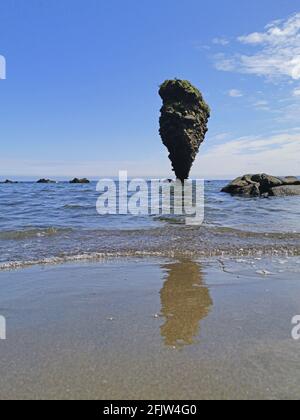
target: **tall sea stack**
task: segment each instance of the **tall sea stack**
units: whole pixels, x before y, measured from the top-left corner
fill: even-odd
[[[167,148],[169,152],[169,157],[172,163],[172,166],[177,178],[183,182],[187,179],[202,142],[203,142],[207,131],[207,125],[210,115],[210,111],[209,107],[204,100],[200,91],[196,88],[188,81],[175,79],[176,80],[168,80],[163,83],[160,88],[159,93],[163,101],[163,107],[161,108],[160,127],[160,133],[163,143]]]

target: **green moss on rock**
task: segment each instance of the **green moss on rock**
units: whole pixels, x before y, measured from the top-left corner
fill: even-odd
[[[173,105],[177,106],[183,106],[187,103],[196,101],[207,115],[210,117],[210,108],[203,98],[201,92],[187,80],[173,79],[175,80],[166,80],[160,87],[159,94],[163,100],[163,101],[172,103],[178,99],[178,102]]]

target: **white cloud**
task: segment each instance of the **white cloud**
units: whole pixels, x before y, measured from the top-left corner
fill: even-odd
[[[295,88],[293,92],[293,96],[300,97],[300,88]]]
[[[255,101],[254,106],[259,107],[263,106],[267,106],[269,102],[265,100],[260,100],[256,102]]]
[[[240,91],[236,89],[231,89],[228,93],[229,96],[233,98],[238,98],[243,96],[243,93]]]
[[[265,100],[259,100],[257,101],[253,104],[256,109],[260,111],[270,111],[269,102]]]
[[[258,173],[265,172],[276,175],[300,175],[300,126],[289,133],[285,132],[266,137],[249,136],[231,140],[209,147],[209,140],[202,145],[192,171],[192,177],[207,178],[229,179],[247,173]],[[118,176],[118,170],[128,170],[130,177],[142,176],[151,177],[167,177],[172,175],[170,163],[165,152],[159,159],[144,161],[71,161],[67,163],[63,161],[32,161],[20,159],[6,159],[0,158],[1,174],[1,179],[8,177],[12,178],[16,177],[20,178],[29,177],[34,180],[43,177],[69,179],[75,177],[87,177],[91,179],[98,179],[102,177],[113,177]]]
[[[238,41],[244,45],[255,46],[259,48],[257,52],[246,54],[236,54],[230,57],[220,54],[216,56],[216,65],[217,69],[225,71],[234,71],[272,78],[287,78],[291,80],[300,80],[300,13],[296,13],[285,21],[276,21],[266,26],[264,32],[256,32],[238,37]]]
[[[278,121],[282,123],[298,123],[300,119],[300,110],[299,103],[292,103],[280,109],[277,111],[278,117]]]
[[[217,37],[212,40],[212,43],[216,45],[226,46],[231,42],[225,38],[224,37],[220,38]]]
[[[235,70],[236,66],[235,60],[233,58],[229,58],[224,55],[226,54],[220,53],[216,55],[215,56],[215,65],[217,69],[217,70],[230,72]]]
[[[276,175],[300,175],[300,133],[294,133],[292,134],[285,133],[268,137],[245,137],[229,141],[223,144],[215,146],[206,152],[201,154],[197,160],[194,168],[193,173],[199,176],[218,178],[230,178],[248,173],[260,173],[264,172]]]
[[[213,138],[214,140],[219,141],[225,140],[229,138],[230,137],[230,133],[226,132],[222,133],[220,133],[215,135]]]
[[[19,178],[28,177],[32,179],[44,178],[65,179],[65,180],[76,177],[87,177],[91,179],[98,179],[101,177],[117,177],[120,170],[127,170],[130,177],[147,176],[160,176],[164,177],[168,175],[170,171],[170,166],[168,158],[163,156],[153,162],[153,160],[117,161],[100,161],[95,161],[91,160],[87,161],[68,161],[28,160],[20,158],[6,159],[0,156],[1,179],[18,177]]]

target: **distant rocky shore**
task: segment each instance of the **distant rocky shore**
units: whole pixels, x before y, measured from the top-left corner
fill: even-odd
[[[91,182],[86,178],[75,178],[68,182],[71,184],[88,184]],[[53,180],[45,178],[41,178],[35,183],[40,184],[55,184],[58,182]],[[12,181],[8,179],[2,182],[0,180],[0,184],[15,184],[19,183],[16,181]]]
[[[83,179],[78,178],[74,178],[70,181],[68,182],[71,184],[87,184],[91,182],[86,178],[81,178]],[[45,178],[38,180],[37,183],[48,184],[58,183],[56,182],[58,181],[53,181],[49,179],[43,179]]]
[[[300,180],[297,178],[292,176],[286,177],[277,177],[265,174],[256,174],[252,175],[245,175],[234,180],[221,190],[232,195],[237,195],[249,197],[274,197],[291,196],[300,195]]]

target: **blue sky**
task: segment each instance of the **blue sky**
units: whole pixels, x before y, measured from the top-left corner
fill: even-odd
[[[212,109],[209,132],[194,166],[192,175],[209,178],[228,178],[248,172],[270,172],[276,174],[300,174],[300,13],[300,1],[282,0],[254,0],[250,2],[233,0],[212,0],[208,2],[197,0],[125,0],[27,0],[2,0],[0,4],[0,54],[6,59],[6,80],[0,80],[0,177],[29,177],[116,176],[119,169],[127,169],[130,175],[171,176],[170,163],[158,133],[158,121],[161,102],[157,92],[159,84],[168,78],[188,78],[201,90]]]

